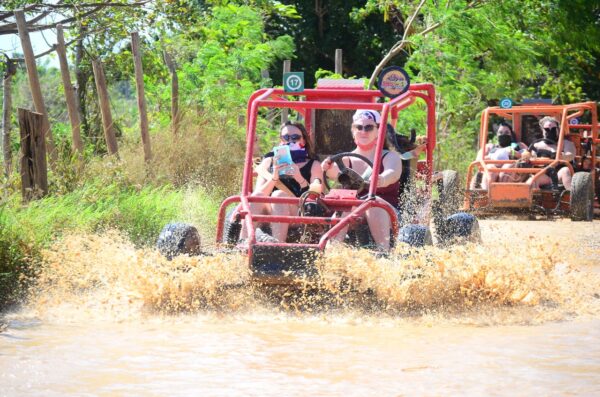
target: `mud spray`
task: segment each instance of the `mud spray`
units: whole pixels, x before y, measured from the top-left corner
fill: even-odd
[[[573,318],[600,315],[600,274],[572,264],[579,262],[568,255],[572,251],[548,238],[527,239],[517,242],[459,246],[448,249],[430,248],[415,250],[401,245],[387,258],[375,258],[370,252],[338,246],[331,250],[318,262],[319,278],[293,289],[261,287],[251,283],[245,256],[237,254],[220,254],[197,257],[178,257],[169,262],[152,249],[137,249],[118,233],[112,232],[102,235],[75,234],[66,236],[46,251],[30,301],[21,313],[48,321],[55,319],[61,321],[97,320],[124,321],[150,316],[196,313],[247,315],[333,315],[400,319],[419,322],[445,322],[481,325],[504,324],[533,324]],[[596,249],[586,257],[599,257]]]

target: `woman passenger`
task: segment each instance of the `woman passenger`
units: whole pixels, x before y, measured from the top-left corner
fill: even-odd
[[[288,121],[280,127],[280,145],[289,145],[294,162],[291,166],[277,164],[278,157],[272,152],[268,153],[257,167],[258,175],[252,196],[293,197],[300,197],[316,179],[322,178],[321,165],[317,162],[307,131],[302,123]],[[294,204],[268,203],[250,203],[252,213],[288,216],[296,215],[298,211],[298,206]],[[271,223],[272,237],[267,235],[268,242],[286,242],[289,223]],[[245,237],[246,233],[243,227],[242,237]],[[286,172],[282,173],[284,168]]]

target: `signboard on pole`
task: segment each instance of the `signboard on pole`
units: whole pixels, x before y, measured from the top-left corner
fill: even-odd
[[[300,92],[304,91],[304,72],[287,72],[283,74],[283,86],[285,92]]]

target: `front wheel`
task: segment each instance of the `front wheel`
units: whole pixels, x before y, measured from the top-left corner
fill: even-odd
[[[479,224],[477,218],[471,214],[463,212],[459,212],[446,218],[443,222],[442,228],[438,233],[439,244],[446,245],[456,244],[466,242],[472,242],[477,243],[481,242],[481,234]]]
[[[201,254],[201,239],[198,231],[194,226],[183,223],[172,223],[166,225],[162,230],[156,242],[156,247],[160,253],[170,260],[176,256],[184,254],[191,255],[197,255]]]
[[[570,203],[571,217],[572,221],[593,221],[593,206],[594,194],[593,183],[591,173],[587,172],[576,172],[572,179],[572,185],[570,199]]]

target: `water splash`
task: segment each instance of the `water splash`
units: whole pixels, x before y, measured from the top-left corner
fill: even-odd
[[[401,245],[387,258],[376,258],[368,251],[339,246],[332,249],[318,262],[319,278],[292,290],[261,287],[252,284],[244,255],[224,253],[201,257],[179,257],[169,262],[153,250],[136,248],[115,231],[101,235],[77,234],[68,235],[44,252],[44,260],[28,308],[42,318],[55,317],[60,320],[88,318],[115,321],[134,319],[150,315],[169,315],[183,313],[243,314],[248,313],[306,315],[317,314],[368,317],[408,318],[424,323],[456,322],[480,325],[491,324],[538,323],[575,317],[600,315],[600,275],[574,268],[559,245],[543,239],[537,243],[525,239],[521,244],[469,245],[444,249],[433,247],[415,251]]]

